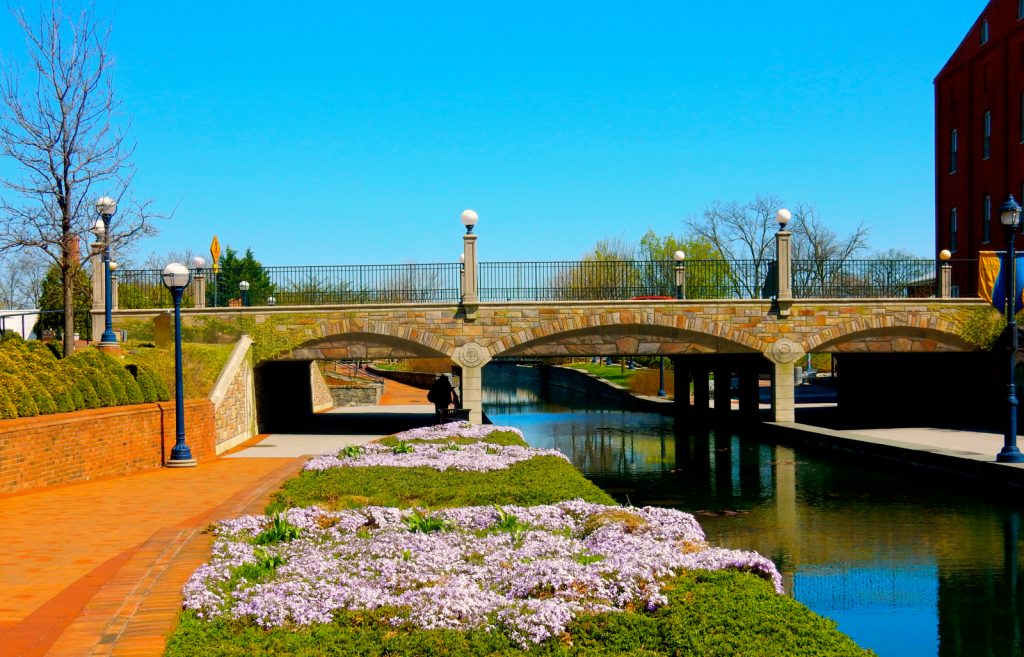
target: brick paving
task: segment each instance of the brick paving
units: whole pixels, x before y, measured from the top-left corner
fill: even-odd
[[[61,657],[161,655],[181,609],[181,587],[190,574],[208,558],[211,538],[203,530],[215,520],[263,511],[271,493],[301,468],[304,458],[217,458],[203,461],[193,469],[160,469],[119,477],[0,497],[0,580],[4,589],[0,601],[0,657]],[[381,405],[425,404],[425,391],[388,380]]]

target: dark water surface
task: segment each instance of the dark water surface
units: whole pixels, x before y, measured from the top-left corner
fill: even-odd
[[[883,657],[1024,655],[1024,570],[1021,559],[1021,498],[1001,503],[972,493],[967,485],[885,467],[773,444],[751,435],[689,430],[660,415],[600,409],[601,404],[556,390],[548,390],[525,368],[502,368],[485,376],[484,406],[493,423],[519,426],[532,446],[561,449],[584,474],[622,502],[677,508],[697,515],[711,544],[757,551],[773,559],[784,576],[786,591],[815,611],[838,622],[840,629]]]

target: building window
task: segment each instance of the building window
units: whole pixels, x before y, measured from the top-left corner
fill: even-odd
[[[1020,100],[1020,142],[1024,145],[1024,92],[1021,93]],[[1024,3],[1024,0],[1020,1]]]
[[[989,39],[989,25],[987,19],[982,19],[980,30],[980,43],[983,44],[987,43]]]
[[[990,242],[991,214],[991,196],[985,195],[983,202],[983,213],[982,236],[982,242],[986,243]]]
[[[957,209],[955,207],[951,209],[950,216],[950,250],[953,254],[957,251],[958,231]]]
[[[954,174],[957,170],[958,139],[958,133],[956,129],[951,130],[950,145],[950,161],[949,172]]]
[[[1024,19],[1024,0],[1018,0],[1017,16],[1018,20]]]
[[[989,159],[991,152],[991,127],[992,123],[991,118],[991,111],[986,111],[983,120],[983,159]]]

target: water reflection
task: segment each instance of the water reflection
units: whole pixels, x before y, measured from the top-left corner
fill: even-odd
[[[765,442],[756,436],[707,431],[676,431],[672,418],[626,411],[576,408],[564,394],[549,401],[545,392],[520,381],[515,385],[533,390],[530,396],[492,394],[503,403],[485,408],[494,422],[520,426],[531,445],[560,449],[586,475],[622,502],[676,507],[696,514],[712,543],[758,551],[774,560],[784,575],[787,591],[816,611],[837,621],[842,630],[883,656],[991,656],[1023,655],[1024,592],[1021,586],[1020,510],[976,497],[959,481],[937,487],[935,479],[924,481],[907,472],[836,460]],[[484,382],[500,389],[517,376],[492,377],[489,372]]]

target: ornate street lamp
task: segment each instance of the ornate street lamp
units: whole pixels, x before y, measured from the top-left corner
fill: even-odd
[[[250,285],[248,281],[242,280],[239,284],[239,288],[241,292],[242,296],[242,303],[243,307],[247,307],[249,305],[248,298],[248,292],[250,288]]]
[[[176,420],[176,440],[171,452],[170,460],[166,463],[166,467],[194,467],[197,463],[193,458],[190,450],[185,441],[185,429],[181,329],[181,301],[184,291],[191,281],[191,275],[189,270],[185,265],[178,263],[170,263],[164,268],[162,275],[163,283],[170,291],[174,300],[175,342],[175,371],[176,375],[175,394]]]
[[[1015,389],[1015,360],[1019,346],[1015,317],[1017,297],[1015,267],[1015,235],[1020,223],[1021,208],[1012,195],[1000,207],[1000,221],[1004,227],[1006,238],[1006,265],[1003,269],[1004,273],[1005,310],[1007,324],[1011,339],[1010,364],[1007,398],[1009,409],[1009,416],[1002,449],[996,457],[997,462],[1014,463],[1024,462],[1024,456],[1017,447],[1017,413],[1018,401]]]
[[[111,220],[117,209],[117,202],[112,198],[104,196],[95,201],[95,208],[100,217],[97,221],[93,230],[97,237],[103,239],[103,246],[105,327],[99,344],[100,348],[117,348],[117,339],[112,327],[112,291],[110,257],[110,242],[112,237]]]
[[[679,250],[675,252],[673,257],[676,263],[674,267],[675,275],[676,295],[676,299],[686,299],[686,294],[685,287],[686,283],[685,278],[686,276],[685,255],[684,251]]]

